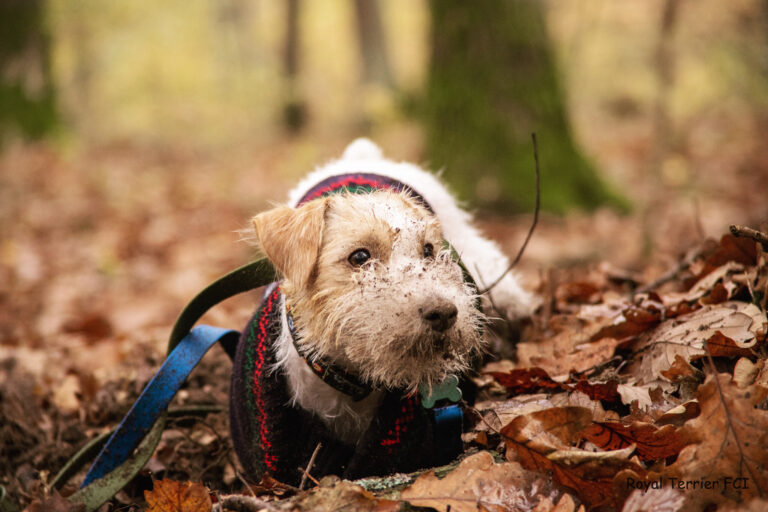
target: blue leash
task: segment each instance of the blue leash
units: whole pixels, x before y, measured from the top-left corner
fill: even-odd
[[[150,381],[101,451],[89,470],[81,487],[85,487],[93,481],[103,477],[115,469],[128,459],[140,442],[165,410],[188,376],[208,350],[217,343],[233,336],[235,344],[240,334],[236,331],[203,325],[194,328],[170,353],[158,371]]]

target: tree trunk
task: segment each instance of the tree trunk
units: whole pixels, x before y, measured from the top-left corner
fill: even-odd
[[[433,0],[431,4],[432,32],[432,50],[429,81],[425,108],[428,155],[432,167],[445,169],[445,176],[463,198],[472,200],[479,206],[505,212],[531,211],[535,197],[535,175],[530,133],[536,132],[540,148],[542,209],[561,213],[572,208],[592,209],[604,203],[625,208],[627,203],[610,191],[573,143],[563,97],[545,27],[542,3],[537,0],[479,0],[471,3],[458,0]]]
[[[302,100],[298,86],[300,33],[299,28],[300,0],[288,0],[286,15],[286,29],[285,44],[283,56],[283,67],[286,84],[285,90],[286,94],[283,107],[283,120],[285,128],[292,133],[299,132],[307,122],[307,108],[305,102]]]
[[[367,84],[376,83],[391,89],[394,84],[390,70],[384,37],[384,33],[376,0],[355,0],[356,23],[360,45],[363,70],[363,82]]]
[[[0,142],[13,133],[32,139],[39,138],[51,131],[57,123],[55,93],[50,64],[49,39],[44,20],[44,0],[3,0],[0,4]]]

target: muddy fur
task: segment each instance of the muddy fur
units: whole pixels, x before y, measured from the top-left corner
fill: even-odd
[[[285,302],[290,306],[300,338],[300,349],[307,358],[322,358],[355,374],[378,390],[359,402],[322,382],[309,368],[292,343],[284,308],[282,317],[283,329],[277,343],[277,362],[273,370],[286,373],[295,404],[317,413],[343,441],[352,442],[366,429],[385,389],[402,389],[409,392],[438,383],[448,375],[465,372],[472,355],[485,348],[480,328],[487,318],[475,306],[477,298],[474,288],[465,282],[460,267],[442,247],[448,231],[454,232],[462,245],[479,237],[478,248],[491,253],[476,255],[468,250],[471,261],[482,261],[495,255],[494,268],[503,268],[507,262],[492,242],[483,239],[467,222],[466,214],[451,204],[455,211],[441,217],[462,225],[443,226],[438,208],[431,212],[406,192],[379,190],[368,193],[342,193],[313,200],[299,207],[281,206],[257,215],[253,220],[257,244],[282,275],[281,288]],[[519,286],[513,275],[497,286],[504,310],[518,318],[530,310],[533,300]],[[358,167],[367,162],[386,162],[371,141],[359,140],[352,144],[342,160],[357,159]],[[454,312],[445,325],[430,323],[430,312],[447,310]],[[363,264],[355,264],[350,256],[362,248],[370,257]],[[442,186],[436,181],[428,187],[438,186],[436,202],[444,202]],[[416,168],[412,173],[428,174]],[[413,188],[426,197],[423,189]]]

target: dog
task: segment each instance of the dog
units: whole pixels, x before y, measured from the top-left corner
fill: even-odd
[[[255,479],[268,472],[284,482],[296,482],[314,451],[313,475],[333,473],[350,478],[412,470],[448,462],[460,452],[460,420],[447,440],[434,418],[445,412],[419,406],[436,388],[468,369],[471,359],[484,349],[483,325],[492,313],[490,299],[478,296],[478,288],[494,281],[507,270],[508,262],[495,243],[483,237],[437,177],[413,164],[389,161],[372,141],[360,138],[349,145],[341,158],[311,172],[290,194],[288,204],[258,214],[252,219],[255,243],[280,273],[279,284],[270,287],[239,342],[231,386],[230,413],[234,447],[246,471]],[[508,272],[493,289],[493,306],[509,320],[529,316],[535,301]]]

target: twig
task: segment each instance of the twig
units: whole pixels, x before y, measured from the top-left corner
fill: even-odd
[[[732,234],[736,237],[746,237],[751,238],[757,242],[761,244],[764,250],[768,250],[768,235],[762,232],[749,228],[745,226],[737,225],[730,225],[730,230]]]
[[[678,264],[678,266],[670,270],[654,281],[635,290],[632,295],[649,292],[670,281],[676,277],[682,272],[688,269],[693,262],[701,255],[703,250],[702,248],[698,248],[687,256],[683,261]]]
[[[497,285],[505,275],[511,271],[519,261],[533,233],[538,221],[540,206],[540,175],[538,151],[537,141],[535,132],[531,134],[532,140],[535,165],[536,187],[536,197],[534,215],[533,221],[531,225],[524,241],[512,263],[509,266],[495,281],[483,291],[479,292],[480,295],[487,293]]]
[[[323,445],[319,442],[314,450],[308,463],[306,469],[304,469],[301,481],[299,486],[299,490],[303,490],[306,483],[308,477],[317,485],[319,485],[318,481],[312,477],[309,473],[313,466],[316,458],[322,446]]]

